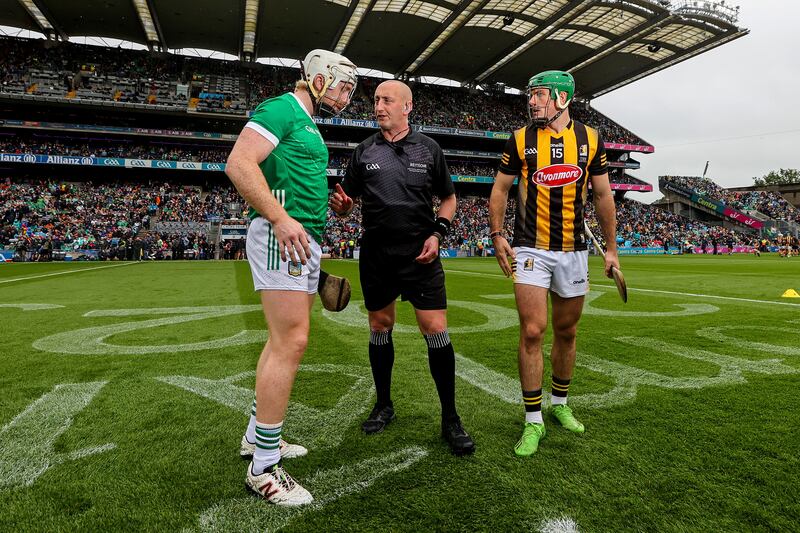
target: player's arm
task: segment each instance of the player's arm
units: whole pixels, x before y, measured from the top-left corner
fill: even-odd
[[[511,276],[513,272],[511,261],[515,260],[515,253],[503,232],[509,192],[516,176],[511,174],[506,174],[502,170],[497,172],[490,195],[489,204],[490,234],[495,250],[495,255],[503,273],[507,276]]]
[[[300,223],[291,218],[272,193],[258,165],[266,159],[275,148],[273,143],[250,127],[244,127],[227,159],[225,172],[240,194],[250,206],[271,223],[278,241],[282,260],[287,260],[286,251],[288,247],[290,259],[295,262],[299,259],[304,265],[310,254],[310,248],[304,229]]]
[[[605,275],[610,278],[612,277],[611,267],[620,268],[616,243],[616,215],[613,194],[610,185],[608,173],[607,158],[602,137],[597,133],[597,146],[594,157],[588,168],[592,186],[596,214],[606,243],[605,266]]]

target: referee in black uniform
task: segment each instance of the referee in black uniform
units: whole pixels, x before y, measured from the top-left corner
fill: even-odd
[[[456,197],[443,152],[434,140],[410,129],[408,117],[412,107],[411,89],[401,81],[391,80],[380,84],[374,93],[375,114],[381,130],[364,141],[355,149],[343,181],[331,198],[331,207],[340,217],[349,214],[353,206],[353,197],[362,196],[363,233],[359,263],[361,284],[370,324],[369,356],[377,394],[377,403],[362,428],[368,434],[380,432],[395,418],[390,389],[394,352],[391,333],[395,322],[395,301],[399,295],[413,305],[420,330],[428,346],[429,367],[437,388],[442,410],[442,435],[454,454],[461,455],[474,453],[475,444],[462,425],[455,406],[455,356],[447,331],[445,279],[439,253],[439,242],[447,235],[456,207]],[[442,200],[438,218],[434,217],[432,193]]]

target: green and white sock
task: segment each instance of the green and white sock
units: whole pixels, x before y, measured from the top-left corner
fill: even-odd
[[[282,426],[282,422],[275,424],[266,424],[257,422],[255,429],[255,440],[256,446],[253,458],[253,471],[256,475],[261,473],[271,466],[279,462],[281,457],[279,444],[281,436]]]

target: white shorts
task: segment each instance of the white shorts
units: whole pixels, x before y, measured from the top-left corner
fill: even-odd
[[[589,290],[588,259],[588,250],[568,252],[543,250],[529,247],[515,247],[516,257],[516,262],[514,270],[514,283],[538,286],[549,289],[564,298],[571,298],[585,295]]]
[[[281,260],[278,243],[272,229],[272,225],[264,218],[258,217],[252,221],[248,229],[246,243],[247,256],[253,278],[255,290],[279,290],[304,291],[311,295],[317,293],[318,289],[321,259],[321,248],[311,235],[307,234],[311,250],[311,255],[308,259],[306,265]]]

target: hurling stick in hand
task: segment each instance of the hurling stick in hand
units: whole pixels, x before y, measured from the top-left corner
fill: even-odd
[[[621,270],[613,266],[612,266],[611,270],[613,278],[621,298],[623,302],[627,303],[627,288],[625,280]],[[605,253],[594,235],[586,223],[584,224],[585,232],[589,237],[598,253],[605,259]]]

